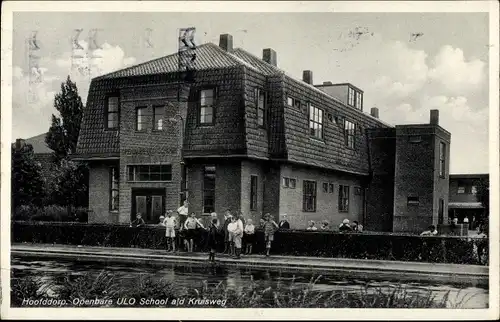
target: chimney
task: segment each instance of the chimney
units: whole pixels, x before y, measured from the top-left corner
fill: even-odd
[[[311,85],[313,85],[313,75],[312,71],[308,70],[304,70],[306,71],[303,71],[303,81]]]
[[[370,114],[371,116],[377,118],[379,118],[379,109],[377,107],[373,107],[372,109],[371,107]]]
[[[332,85],[334,84],[330,81],[327,81],[323,82],[323,85]]]
[[[221,34],[220,37],[219,43],[219,47],[220,47],[226,51],[230,52],[233,51],[233,39],[232,35],[228,34]]]
[[[439,125],[439,110],[435,109],[430,111],[430,124],[435,125]]]
[[[270,48],[266,48],[268,49],[263,49],[263,57],[262,59],[266,62],[274,66],[277,66],[277,56],[276,52],[272,49]]]

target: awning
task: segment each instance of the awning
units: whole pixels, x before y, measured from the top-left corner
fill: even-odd
[[[485,207],[479,202],[449,202],[448,204],[448,208],[451,209],[482,209]]]

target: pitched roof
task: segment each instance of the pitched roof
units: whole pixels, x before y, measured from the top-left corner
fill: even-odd
[[[37,154],[51,153],[54,151],[53,150],[49,148],[45,142],[45,137],[47,133],[44,133],[27,139],[25,139],[25,143],[28,143],[32,145],[34,153]]]
[[[252,65],[237,57],[228,53],[217,45],[212,43],[206,43],[196,47],[196,55],[195,70],[218,69],[244,65],[248,68],[256,69]],[[103,75],[95,79],[105,79],[125,77],[141,76],[158,74],[173,73],[178,71],[178,52],[170,55],[162,57],[133,66]]]

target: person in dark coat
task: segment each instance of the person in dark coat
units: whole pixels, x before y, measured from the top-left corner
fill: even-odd
[[[207,245],[210,251],[209,254],[209,261],[214,262],[215,262],[215,255],[217,247],[217,243],[219,235],[218,219],[217,218],[213,218],[211,223],[208,229],[207,241]]]
[[[339,230],[341,232],[350,232],[352,231],[352,227],[350,226],[349,221],[348,219],[344,219],[342,223],[341,225],[340,223]]]
[[[283,230],[290,229],[290,225],[288,221],[287,220],[287,214],[283,214],[282,219],[279,223],[279,225],[278,223],[279,229]]]
[[[133,228],[131,246],[135,248],[136,247],[138,247],[141,229],[141,228],[145,226],[145,222],[142,218],[141,212],[136,214],[136,219],[130,223],[130,227],[132,227]]]

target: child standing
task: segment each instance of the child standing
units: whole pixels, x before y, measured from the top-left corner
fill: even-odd
[[[235,217],[231,217],[231,222],[227,225],[229,247],[229,254],[230,256],[234,256],[235,252],[234,241],[234,234],[237,228],[236,218]]]
[[[271,244],[274,239],[274,234],[277,229],[279,229],[279,227],[275,221],[271,219],[270,213],[266,213],[264,217],[263,227],[264,231],[265,238],[266,244],[266,257],[269,257],[270,255]]]
[[[166,246],[166,251],[169,252],[171,251],[174,252],[176,251],[175,246],[175,238],[176,236],[175,231],[176,223],[176,219],[173,215],[173,213],[171,210],[167,210],[167,215],[163,222],[166,228],[166,239],[167,237]]]
[[[209,261],[214,262],[215,262],[215,255],[217,247],[217,243],[219,227],[217,218],[213,218],[209,227],[207,241],[208,247],[210,250],[209,257]]]
[[[244,231],[244,238],[246,246],[245,254],[250,255],[252,252],[253,245],[255,240],[255,227],[253,224],[252,219],[248,219]]]
[[[189,218],[186,219],[184,226],[186,235],[186,239],[188,240],[188,252],[193,252],[194,240],[196,236],[196,232],[198,227],[204,228],[204,227],[201,223],[196,217],[195,213],[193,212],[192,212]]]

